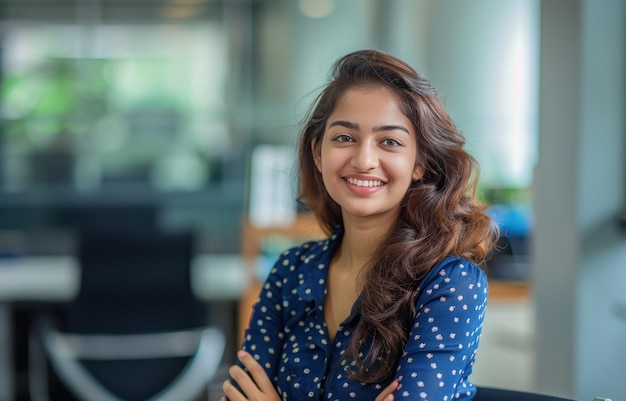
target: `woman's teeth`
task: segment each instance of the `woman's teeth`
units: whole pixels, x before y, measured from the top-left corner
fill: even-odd
[[[360,187],[371,187],[382,186],[383,182],[379,180],[363,180],[351,178],[346,178],[346,181],[353,185]]]

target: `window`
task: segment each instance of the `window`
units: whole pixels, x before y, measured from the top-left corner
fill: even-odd
[[[118,186],[144,184],[160,191],[198,190],[219,179],[219,159],[232,144],[226,119],[227,41],[219,21],[208,20],[184,25],[164,24],[123,25],[119,24],[85,26],[76,24],[22,25],[9,30],[4,38],[2,97],[2,115],[4,131],[2,190],[16,192],[40,187],[69,186],[81,191],[96,191],[107,185]]]

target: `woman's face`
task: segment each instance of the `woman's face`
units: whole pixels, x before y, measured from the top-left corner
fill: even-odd
[[[334,110],[328,118],[321,143],[313,144],[313,155],[317,168],[321,172],[324,184],[330,196],[340,205],[344,219],[352,217],[374,217],[388,216],[393,219],[397,216],[400,204],[412,181],[420,179],[423,173],[422,168],[416,166],[417,147],[415,130],[410,120],[402,113],[399,101],[395,93],[386,87],[355,87],[346,91],[339,100]]]

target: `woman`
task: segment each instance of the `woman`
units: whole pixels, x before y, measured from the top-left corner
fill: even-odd
[[[282,253],[269,276],[255,306],[242,350],[238,353],[239,363],[230,369],[231,379],[224,383],[225,394],[231,401],[250,400],[454,400],[472,400],[477,389],[469,380],[479,340],[487,298],[487,279],[480,267],[497,240],[497,229],[484,212],[486,207],[476,200],[477,163],[464,149],[464,140],[442,105],[430,83],[402,61],[380,51],[366,50],[348,54],[335,64],[331,80],[314,103],[300,137],[300,196],[330,236],[325,241],[306,243]]]

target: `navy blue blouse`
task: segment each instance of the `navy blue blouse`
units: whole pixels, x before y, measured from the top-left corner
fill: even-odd
[[[278,259],[267,279],[256,304],[246,333],[243,347],[258,360],[274,383],[283,400],[372,401],[393,378],[381,383],[367,384],[351,380],[348,374],[351,362],[342,358],[360,315],[355,306],[349,317],[339,325],[334,341],[330,341],[324,318],[323,304],[326,292],[326,276],[333,253],[343,234],[339,231],[326,240],[318,242],[309,242],[284,252]],[[476,392],[475,386],[468,381],[474,361],[481,331],[488,292],[486,276],[477,265],[458,257],[448,257],[430,271],[421,282],[416,300],[416,312],[403,355],[399,363],[395,378],[399,380],[399,388],[395,394],[395,400],[471,400]]]

